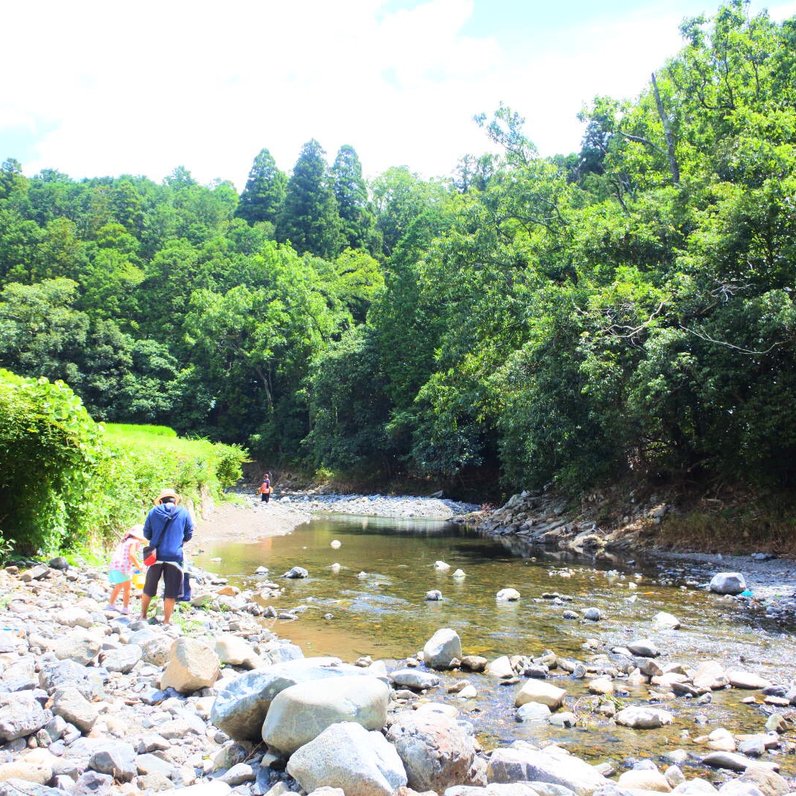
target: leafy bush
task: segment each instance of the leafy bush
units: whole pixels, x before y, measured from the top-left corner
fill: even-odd
[[[132,523],[139,522],[161,488],[168,486],[177,489],[189,503],[198,503],[204,495],[219,497],[224,489],[238,481],[246,452],[237,446],[215,444],[205,440],[184,440],[167,427],[103,426],[94,422],[76,395],[62,382],[25,378],[0,369],[0,520],[3,536],[19,553],[52,552],[105,541]]]

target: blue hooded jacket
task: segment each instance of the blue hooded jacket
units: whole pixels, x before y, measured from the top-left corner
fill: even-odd
[[[144,524],[143,534],[147,540],[154,540],[157,551],[157,561],[170,561],[183,564],[183,544],[192,538],[194,528],[192,520],[187,510],[173,503],[161,503],[150,510]],[[162,530],[166,527],[165,534]]]

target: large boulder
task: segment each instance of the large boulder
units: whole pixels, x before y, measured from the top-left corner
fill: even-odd
[[[39,701],[35,699],[32,693],[25,691],[20,693],[0,694],[0,741],[7,742],[33,734],[46,725],[53,718],[50,710],[44,709]]]
[[[406,711],[400,714],[387,733],[387,738],[395,747],[405,767],[409,787],[417,791],[441,791],[450,786],[462,784],[473,784],[473,764],[476,754],[473,737],[457,722],[441,713],[429,711]]]
[[[623,772],[620,776],[617,783],[619,788],[647,791],[653,791],[667,793],[671,792],[672,788],[666,778],[661,772],[654,768],[636,768]]]
[[[727,671],[727,676],[729,683],[732,687],[741,689],[760,690],[767,688],[771,685],[770,681],[756,674],[740,670]]]
[[[381,733],[367,730],[358,723],[342,722],[329,727],[313,740],[296,751],[290,758],[287,765],[287,772],[297,780],[305,792],[309,793],[322,786],[341,788],[347,796],[393,796],[394,792],[407,784],[407,778],[402,761],[394,747],[389,744]]]
[[[386,715],[390,692],[389,686],[380,679],[367,675],[359,675],[299,683],[280,692],[272,701],[262,727],[262,738],[270,748],[289,754],[311,741],[332,724],[343,722],[354,722],[369,730],[380,730],[386,722]]]
[[[744,773],[740,776],[739,780],[755,786],[766,796],[784,796],[792,790],[787,780],[766,766],[754,765],[754,764],[747,767]]]
[[[195,639],[187,638],[178,638],[172,645],[166,667],[161,677],[160,684],[161,689],[173,688],[181,693],[191,693],[213,685],[220,675],[220,661],[215,651],[206,644]]]
[[[0,765],[0,792],[18,794],[26,796],[39,793],[39,789],[52,779],[54,766],[60,761],[46,749],[36,749]],[[18,783],[15,787],[10,783]]]
[[[532,783],[491,783],[484,787],[470,786],[455,786],[445,790],[444,796],[543,796],[542,791],[537,790]],[[555,796],[572,796],[572,792],[562,788],[562,794],[555,794]]]
[[[737,595],[746,590],[747,586],[743,574],[735,572],[721,572],[715,574],[710,581],[710,591],[721,594]]]
[[[503,749],[497,749],[493,752],[488,765],[487,776],[490,783],[505,783],[539,781],[563,786],[574,792],[578,796],[589,796],[597,790],[611,783],[598,772],[595,768],[584,761],[567,753],[558,747],[551,746],[543,750],[535,750],[524,747],[511,747]]]
[[[340,659],[329,657],[316,657],[284,661],[243,674],[224,687],[217,696],[211,711],[211,721],[233,739],[260,741],[263,723],[271,703],[278,693],[298,683],[327,678],[352,675],[362,676],[363,670],[354,666],[341,663]]]
[[[515,707],[520,707],[525,704],[531,702],[539,703],[545,705],[552,710],[558,709],[563,703],[566,691],[545,681],[536,679],[529,679],[518,692],[515,698]]]
[[[424,662],[430,667],[438,670],[451,668],[454,660],[460,661],[462,656],[462,649],[461,640],[457,632],[447,627],[436,631],[424,646],[423,653]]]
[[[709,660],[701,663],[697,668],[693,676],[692,680],[694,687],[701,691],[716,690],[725,688],[729,683],[729,679],[722,665],[716,661]]]

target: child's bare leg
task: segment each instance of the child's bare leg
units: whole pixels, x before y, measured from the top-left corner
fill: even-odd
[[[110,595],[109,600],[109,605],[113,606],[121,591],[124,584],[120,583],[114,586]]]
[[[131,581],[127,581],[121,584],[122,590],[123,605],[125,609],[129,609],[129,604],[131,592]]]

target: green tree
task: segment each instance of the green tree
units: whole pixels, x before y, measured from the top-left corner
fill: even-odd
[[[282,242],[289,242],[300,253],[310,253],[330,260],[341,250],[341,222],[324,151],[314,138],[303,147],[287,185],[285,199],[277,226],[277,239]]]
[[[236,215],[251,224],[268,221],[275,228],[285,199],[287,181],[287,176],[278,168],[274,159],[268,149],[262,149],[255,159],[239,202]]]
[[[375,216],[369,201],[367,186],[362,174],[362,167],[357,154],[353,147],[344,144],[339,150],[331,169],[333,190],[337,203],[342,226],[343,245],[352,249],[364,249],[372,253],[376,253]]]

